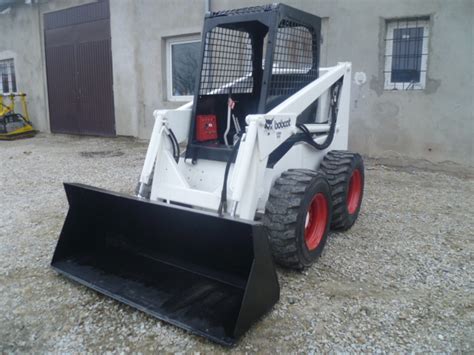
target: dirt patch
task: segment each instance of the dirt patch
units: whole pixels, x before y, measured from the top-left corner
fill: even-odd
[[[122,155],[126,154],[121,151],[113,151],[110,150],[106,151],[83,151],[79,153],[80,156],[86,158],[100,158],[117,157],[124,156]]]

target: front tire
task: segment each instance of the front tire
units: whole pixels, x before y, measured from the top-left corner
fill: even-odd
[[[326,178],[323,174],[311,170],[301,169],[293,169],[285,172],[276,180],[271,190],[263,220],[269,235],[269,239],[275,261],[279,264],[286,267],[301,270],[311,265],[322,253],[328,236],[332,213],[330,186]]]

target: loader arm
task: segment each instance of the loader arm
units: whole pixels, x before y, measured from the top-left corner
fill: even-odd
[[[264,179],[269,156],[289,138],[300,132],[296,125],[297,117],[313,103],[326,95],[335,82],[343,78],[342,90],[339,101],[335,139],[341,142],[347,142],[350,90],[351,63],[341,63],[334,67],[321,70],[321,76],[290,97],[266,114],[248,115],[246,119],[247,126],[241,140],[236,159],[230,175],[229,194],[230,215],[249,220],[254,219],[259,199],[272,182]],[[151,200],[176,202],[216,212],[219,208],[220,196],[225,167],[224,162],[205,162],[199,161],[195,164],[182,159],[177,163],[172,159],[171,147],[167,142],[167,129],[183,131],[189,126],[191,117],[189,109],[184,107],[177,110],[158,110],[154,112],[155,123],[140,180],[141,186],[149,184],[154,170]],[[326,123],[306,124],[310,132],[320,134],[313,140],[320,144],[326,140],[330,125]],[[191,186],[186,182],[190,180],[189,174],[202,174],[202,180],[214,181],[214,189],[199,188],[199,185]],[[211,168],[202,169],[202,164],[211,163]]]

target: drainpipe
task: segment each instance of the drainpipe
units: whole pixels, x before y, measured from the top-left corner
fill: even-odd
[[[204,0],[204,9],[206,11],[204,11],[206,15],[209,11],[210,13],[211,1],[212,0]]]

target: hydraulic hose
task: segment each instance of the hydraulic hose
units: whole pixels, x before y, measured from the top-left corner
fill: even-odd
[[[310,131],[308,129],[304,124],[296,124],[297,127],[303,132],[305,136],[304,141],[310,145],[314,148],[318,150],[323,150],[329,147],[332,143],[334,136],[336,127],[338,110],[338,106],[340,93],[340,89],[342,85],[342,77],[331,87],[331,100],[330,104],[331,120],[330,128],[326,139],[323,143],[319,144],[315,142]]]
[[[223,213],[227,212],[227,184],[230,167],[236,156],[236,154],[239,148],[241,140],[241,137],[240,133],[238,139],[235,143],[233,147],[230,155],[228,159],[226,164],[224,176],[223,187],[221,193],[221,197],[219,206],[218,211],[218,215],[222,217]]]
[[[174,158],[177,163],[179,162],[180,152],[179,144],[175,135],[173,131],[169,128],[168,129],[169,133],[168,137],[169,137],[171,142],[173,153]]]

